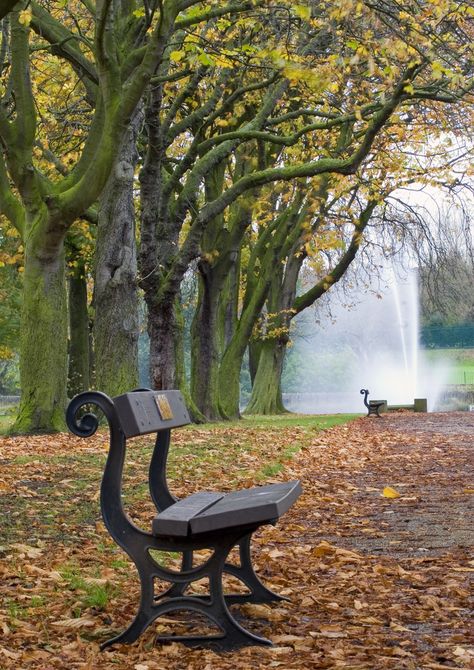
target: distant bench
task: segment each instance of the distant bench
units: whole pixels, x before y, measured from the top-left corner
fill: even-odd
[[[101,509],[104,522],[110,534],[135,563],[141,582],[141,597],[138,613],[126,631],[102,644],[102,648],[117,643],[132,643],[156,619],[164,614],[180,610],[189,610],[203,614],[216,624],[223,633],[218,636],[160,636],[159,640],[181,641],[192,646],[211,644],[225,650],[248,645],[271,645],[270,641],[246,630],[236,621],[229,609],[228,604],[239,602],[265,603],[285,599],[265,587],[256,574],[251,562],[250,547],[251,534],[261,526],[274,523],[297,500],[302,490],[298,480],[230,492],[200,492],[178,501],[169,491],[166,475],[166,465],[172,429],[189,424],[190,418],[182,397],[178,391],[162,391],[138,390],[113,398],[99,392],[82,392],[70,402],[66,416],[68,426],[73,433],[82,437],[92,436],[98,428],[98,418],[87,409],[92,405],[99,408],[106,416],[110,430],[110,447],[101,486]],[[132,523],[122,507],[122,475],[127,439],[153,432],[157,435],[149,470],[149,490],[158,513],[152,521],[150,534]],[[181,570],[173,571],[156,562],[150,552],[155,550],[182,553]],[[248,588],[248,592],[240,594],[224,594],[222,580],[223,572],[236,577]],[[188,595],[184,592],[190,584],[204,578],[209,580],[209,595]],[[196,568],[193,564],[193,551],[210,548],[213,554]],[[228,553],[237,545],[239,549],[240,565],[227,562]],[[167,591],[156,593],[155,583],[157,578],[171,583]]]
[[[386,400],[373,400],[369,401],[367,400],[369,393],[369,389],[361,389],[359,393],[364,395],[364,403],[368,411],[367,416],[374,415],[381,418],[380,414],[380,410],[385,406],[386,408]]]
[[[386,400],[367,400],[369,393],[369,389],[361,389],[360,393],[364,395],[364,403],[368,410],[367,416],[375,415],[381,418],[380,412],[388,412],[402,410],[408,410],[417,413],[425,413],[428,411],[427,406],[427,398],[415,398],[413,404],[388,405]]]

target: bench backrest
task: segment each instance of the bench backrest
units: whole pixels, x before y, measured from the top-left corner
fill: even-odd
[[[165,430],[189,424],[191,420],[180,391],[168,390],[166,391],[139,391],[127,393],[113,398],[114,403],[123,432],[127,438]]]

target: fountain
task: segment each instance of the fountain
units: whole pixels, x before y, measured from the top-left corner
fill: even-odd
[[[416,270],[401,273],[396,267],[387,264],[384,268],[380,291],[367,291],[361,294],[348,296],[350,307],[340,304],[340,295],[330,296],[330,310],[334,318],[320,317],[321,322],[314,331],[314,316],[304,318],[301,328],[307,331],[312,317],[312,331],[295,341],[294,354],[304,363],[305,375],[301,392],[284,394],[284,400],[288,410],[312,413],[339,412],[362,412],[364,408],[359,393],[360,388],[369,388],[371,399],[386,399],[390,405],[405,405],[413,403],[414,398],[428,398],[428,409],[433,409],[444,381],[444,374],[440,369],[426,363],[419,348],[418,292]]]

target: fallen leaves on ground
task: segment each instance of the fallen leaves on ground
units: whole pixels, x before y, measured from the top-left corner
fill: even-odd
[[[329,669],[374,670],[463,669],[474,668],[473,592],[474,564],[473,499],[474,461],[472,438],[474,418],[467,412],[438,415],[399,415],[377,419],[363,419],[322,432],[291,428],[217,427],[175,431],[170,466],[172,489],[181,496],[203,489],[229,489],[282,479],[302,478],[304,495],[276,526],[262,529],[253,541],[253,553],[257,570],[267,585],[291,599],[271,606],[247,604],[232,609],[246,627],[273,640],[273,648],[254,647],[220,655],[208,649],[189,649],[178,643],[155,645],[156,630],[173,630],[174,618],[159,620],[136,644],[99,652],[99,644],[127,626],[133,618],[140,593],[135,568],[109,538],[99,516],[98,487],[106,454],[107,438],[101,433],[86,441],[67,435],[0,439],[0,579],[0,669],[5,670],[96,670],[159,670],[224,670],[234,668]],[[139,439],[130,445],[126,477],[126,500],[134,521],[149,529],[154,508],[146,500],[145,462],[151,452]],[[296,443],[302,448],[292,459],[289,452]],[[283,462],[285,468],[268,468],[268,464]]]

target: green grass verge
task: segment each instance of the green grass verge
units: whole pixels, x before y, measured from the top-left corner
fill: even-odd
[[[446,383],[451,384],[474,384],[474,349],[428,349],[423,352],[424,357],[428,362],[440,365],[446,372]]]
[[[287,413],[288,414],[266,416],[258,415],[245,415],[240,422],[232,422],[233,425],[248,426],[267,428],[270,426],[277,428],[289,428],[293,427],[306,428],[312,430],[328,429],[333,426],[346,423],[362,415],[363,414],[342,414],[320,415],[310,415]],[[226,424],[216,424],[220,426]]]
[[[10,411],[0,414],[0,435],[7,433],[10,428],[13,424],[16,417],[16,411]]]

